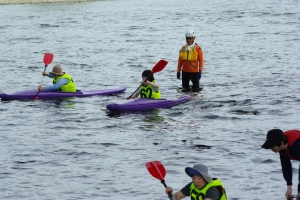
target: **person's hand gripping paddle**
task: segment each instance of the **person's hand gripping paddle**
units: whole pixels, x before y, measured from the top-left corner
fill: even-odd
[[[167,185],[165,183],[164,176],[165,178],[166,172],[166,171],[163,165],[158,161],[150,161],[152,162],[147,162],[145,165],[151,175],[155,178],[160,180],[161,182],[165,187],[166,189]],[[170,200],[175,200],[171,193],[172,192],[168,192],[168,196]]]
[[[168,63],[168,62],[164,60],[160,60],[153,68],[152,70],[152,74],[151,74],[147,77],[145,81],[147,81],[149,77],[153,74],[162,70],[163,70]],[[139,89],[142,85],[141,83],[141,85],[126,99],[130,99]]]
[[[43,61],[45,65],[44,71],[45,73],[46,69],[47,65],[48,65],[52,62],[54,55],[50,53],[46,53],[44,56]],[[35,97],[35,100],[38,100],[39,95],[40,91],[41,90],[38,90]]]

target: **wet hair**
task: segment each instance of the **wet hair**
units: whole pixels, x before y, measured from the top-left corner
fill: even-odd
[[[154,79],[154,78],[153,74],[151,70],[145,70],[144,72],[143,70],[142,77],[149,77],[148,79],[151,83]]]

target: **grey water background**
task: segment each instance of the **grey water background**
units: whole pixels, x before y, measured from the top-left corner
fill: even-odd
[[[64,3],[13,5],[0,6],[0,93],[8,93],[35,88],[40,84],[49,85],[51,80],[40,76],[45,67],[42,61],[45,52],[54,53],[54,61],[46,68],[49,72],[55,64],[61,64],[64,70],[72,75],[79,89],[88,90],[125,86],[128,90],[118,95],[60,100],[0,102],[0,141],[0,199],[167,199],[163,185],[148,173],[144,163],[158,159],[166,168],[166,183],[177,191],[191,180],[184,172],[184,168],[199,162],[205,163],[213,176],[222,180],[227,191],[228,199],[285,199],[286,184],[282,176],[278,155],[261,148],[268,130],[273,128],[290,129],[299,129],[299,108],[300,98],[299,85],[300,19],[299,0],[269,1],[210,1],[194,0],[180,1],[168,0],[162,1],[116,0],[79,3]],[[162,58],[169,62],[164,70],[155,74],[164,98],[174,98],[185,95],[177,91],[182,82],[176,79],[177,58],[179,49],[185,44],[184,32],[189,28],[196,30],[196,41],[204,51],[205,64],[201,81],[202,91],[187,102],[172,108],[138,113],[112,114],[105,108],[108,103],[122,101],[134,91],[140,83],[142,70],[151,69]],[[293,162],[294,174],[293,194],[296,193],[298,162]]]

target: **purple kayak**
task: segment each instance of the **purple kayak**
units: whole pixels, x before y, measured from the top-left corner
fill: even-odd
[[[106,108],[110,111],[116,112],[127,111],[140,111],[153,109],[162,108],[169,108],[184,102],[188,101],[191,97],[192,96],[183,96],[177,99],[158,99],[138,98],[125,101],[120,103],[116,103],[108,104]]]
[[[50,91],[40,91],[39,95],[39,99],[47,99],[58,98],[79,97],[85,97],[101,95],[110,95],[120,93],[126,90],[126,88],[124,87],[119,87],[115,88],[109,88],[105,89],[93,90],[85,91],[77,90],[77,92],[70,92]],[[30,100],[34,100],[37,92],[37,90],[25,90],[27,91],[22,91],[9,94],[5,94],[5,93],[0,94],[0,97],[2,101],[16,100],[25,100],[23,99]]]

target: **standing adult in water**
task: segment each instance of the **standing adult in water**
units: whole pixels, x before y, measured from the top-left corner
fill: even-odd
[[[180,73],[182,70],[182,83],[183,91],[190,91],[189,84],[190,80],[192,83],[192,90],[193,92],[197,92],[201,90],[200,87],[200,81],[203,68],[204,64],[203,56],[203,52],[200,46],[196,43],[195,42],[195,34],[194,30],[187,30],[185,34],[186,40],[186,44],[180,49],[179,54],[177,72],[177,79],[180,79]]]
[[[269,149],[276,153],[278,153],[279,152],[282,169],[283,176],[286,181],[287,185],[286,198],[292,198],[292,165],[290,160],[299,160],[300,162],[300,130],[290,130],[283,132],[282,130],[278,129],[273,129],[269,131],[268,131],[266,140],[264,144],[263,143],[262,148],[267,149]],[[300,199],[300,167],[299,165],[298,184],[298,194],[296,198],[296,199]]]

